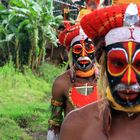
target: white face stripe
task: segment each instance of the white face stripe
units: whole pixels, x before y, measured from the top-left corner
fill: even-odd
[[[133,63],[137,55],[140,51],[140,49],[138,49],[135,53],[132,59],[132,63]]]
[[[81,27],[79,30],[79,35],[78,35],[72,39],[70,46],[71,46],[76,42],[82,40],[86,40],[88,37],[87,36],[82,29]]]
[[[113,29],[108,32],[105,37],[105,40],[106,46],[116,43],[121,42],[126,42],[131,41],[135,42],[140,43],[140,27],[136,27],[132,28],[128,27],[120,27]]]
[[[72,39],[71,44],[72,47],[75,42],[87,39],[87,36],[86,38],[81,36],[82,35],[80,35],[76,36],[76,37]]]
[[[125,55],[127,61],[128,63],[128,55],[125,49],[121,48],[112,48],[108,53],[109,56],[109,52],[110,53],[115,50],[123,51]],[[117,55],[117,54],[116,53],[116,55]]]

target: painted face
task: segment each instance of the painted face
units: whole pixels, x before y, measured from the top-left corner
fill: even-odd
[[[131,107],[140,104],[140,43],[128,42],[124,42],[126,43],[117,43],[107,46],[107,75],[111,92],[112,95],[115,101],[116,102],[121,105],[125,107]]]
[[[92,68],[93,67],[94,59],[94,51],[95,51],[93,43],[92,45],[92,40],[91,42],[88,38],[85,40],[83,40],[75,42],[72,47],[72,52],[73,62],[77,69],[78,68],[79,70],[86,71]]]

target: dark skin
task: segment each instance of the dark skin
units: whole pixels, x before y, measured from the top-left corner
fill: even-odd
[[[92,10],[96,9],[97,7],[96,3],[92,1],[90,1],[89,3],[88,1],[87,7]]]
[[[52,88],[51,112],[51,114],[50,118],[48,122],[49,123],[48,140],[52,140],[51,136],[57,137],[57,133],[59,135],[61,125],[64,117],[72,110],[90,103],[98,98],[97,97],[97,92],[96,88],[94,88],[96,85],[95,71],[93,63],[94,63],[94,47],[91,40],[89,39],[85,36],[85,39],[79,40],[74,41],[72,45],[72,59],[73,65],[70,70],[59,76],[55,81]]]
[[[63,108],[64,114],[65,117],[70,111],[74,109],[74,108],[68,99],[69,90],[70,88],[79,84],[92,83],[93,83],[94,79],[95,81],[95,77],[94,75],[90,77],[86,78],[84,78],[76,77],[75,81],[73,84],[71,81],[70,74],[70,70],[67,71],[63,74],[58,77],[55,81],[53,85],[52,92],[52,99],[56,100],[58,99],[62,99],[64,103],[65,103]],[[59,133],[60,129],[60,127],[53,127],[53,128],[55,131],[55,133]]]
[[[140,132],[139,134],[140,128],[140,123],[139,125],[140,119],[140,114],[138,113],[135,115],[131,117],[128,117],[128,114],[124,112],[115,111],[115,113],[112,113],[111,127],[110,128],[108,136],[105,134],[102,128],[103,128],[103,122],[101,118],[100,113],[98,106],[99,103],[104,101],[102,100],[96,102],[86,106],[85,107],[71,112],[65,119],[61,129],[60,136],[60,140],[105,140],[138,140],[140,136]]]
[[[137,113],[132,113],[135,111],[131,109],[131,113],[128,113],[122,110],[123,111],[117,111],[121,108],[117,108],[113,109],[113,101],[112,104],[112,108],[110,103],[109,102],[109,98],[107,99],[98,101],[76,111],[74,111],[67,116],[62,126],[61,132],[60,135],[60,140],[114,140],[138,140],[140,136],[140,123],[139,125],[140,119],[140,114],[138,109]],[[112,47],[116,46],[117,47],[112,49],[110,45],[110,51],[109,49],[107,56],[106,71],[102,71],[102,73],[104,73],[108,72],[107,77],[108,81],[110,85],[111,89],[113,89],[112,83],[116,82],[115,84],[124,84],[131,89],[131,95],[130,93],[129,95],[130,90],[127,90],[127,88],[123,88],[121,91],[121,85],[120,87],[116,89],[116,93],[125,104],[127,100],[135,103],[137,96],[134,98],[130,98],[132,94],[133,95],[138,94],[140,93],[139,89],[136,93],[135,91],[137,83],[139,83],[139,79],[138,78],[133,80],[134,76],[125,72],[124,71],[122,75],[121,76],[125,79],[114,81],[118,78],[112,73],[119,74],[117,73],[119,69],[123,68],[124,64],[131,63],[131,65],[134,65],[134,63],[130,62],[123,63],[127,55],[121,55],[122,56],[117,57],[116,49],[117,50],[119,50],[118,53],[121,53],[122,49],[126,48],[126,50],[128,49],[130,54],[130,52],[132,52],[127,45],[130,43],[134,45],[137,45],[137,49],[135,47],[131,47],[135,50],[139,50],[139,46],[136,44],[132,42],[125,42],[126,47],[120,46],[123,48],[118,47],[123,44],[113,44]],[[100,78],[100,84],[105,84],[106,80],[104,83],[105,78],[104,76],[101,80]],[[107,104],[103,104],[105,108],[105,110],[101,109],[101,103],[105,103],[106,100]],[[132,61],[139,64],[138,59],[135,59]],[[134,83],[135,84],[135,88],[131,88],[131,87]],[[123,90],[123,96],[119,96],[122,92]],[[137,105],[133,104],[132,108]],[[133,55],[135,55],[135,51],[133,51]],[[108,55],[112,53],[112,57]],[[139,54],[136,58],[140,58]],[[105,67],[104,63],[101,67]],[[128,107],[127,105],[126,109],[130,108],[130,106]],[[129,58],[131,58],[131,55],[129,55],[128,54]],[[106,60],[105,56],[103,60]],[[124,78],[123,76],[126,74],[127,74]],[[119,100],[118,101],[116,100],[117,104]],[[110,67],[110,71],[109,73],[109,69]],[[111,70],[111,68],[115,68]],[[112,78],[110,75],[112,74]],[[106,93],[108,96],[107,92]],[[111,99],[110,102],[112,101]],[[104,127],[107,126],[109,127]]]

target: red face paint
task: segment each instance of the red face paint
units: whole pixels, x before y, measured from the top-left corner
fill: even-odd
[[[75,66],[79,69],[83,71],[86,71],[92,68],[93,67],[94,57],[94,50],[95,52],[94,46],[91,41],[90,41],[87,39],[85,40],[78,41],[73,44],[72,49],[73,62]]]
[[[140,59],[140,52],[137,53],[137,50],[135,53],[136,46],[135,48],[136,44],[134,42],[130,42],[126,43],[123,43],[124,49],[122,48],[116,48],[109,51],[108,53],[107,66],[109,74],[115,77],[120,76],[122,76],[122,80],[121,81],[126,84],[128,84],[128,85],[132,83],[137,82],[136,79],[136,74],[134,73],[140,73],[140,68],[138,64]]]
[[[74,52],[72,53],[78,54],[82,54],[82,51],[84,51],[88,54],[89,53],[93,53],[95,50],[93,45],[91,44],[87,47],[83,46],[80,44],[76,44],[75,46],[74,44],[72,51]]]
[[[136,105],[134,104],[140,103],[140,96],[138,96],[140,92],[140,85],[139,87],[140,79],[140,44],[133,42],[127,42],[123,43],[119,43],[113,44],[107,47],[109,48],[107,54],[107,73],[110,86],[111,90],[112,90],[112,94],[115,100],[122,105],[127,106]]]

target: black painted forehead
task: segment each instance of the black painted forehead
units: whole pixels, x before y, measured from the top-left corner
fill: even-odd
[[[108,52],[113,48],[120,48],[125,49],[123,43],[126,43],[124,42],[120,42],[116,43],[109,45],[103,48]],[[140,49],[140,43],[136,43],[136,50],[139,49]]]
[[[93,43],[91,39],[87,38],[83,41],[86,43]],[[81,42],[79,41],[77,41],[73,43],[72,46],[76,45],[77,44],[81,44]]]
[[[108,52],[113,48],[123,48],[123,43],[115,43],[104,47],[104,49]]]

